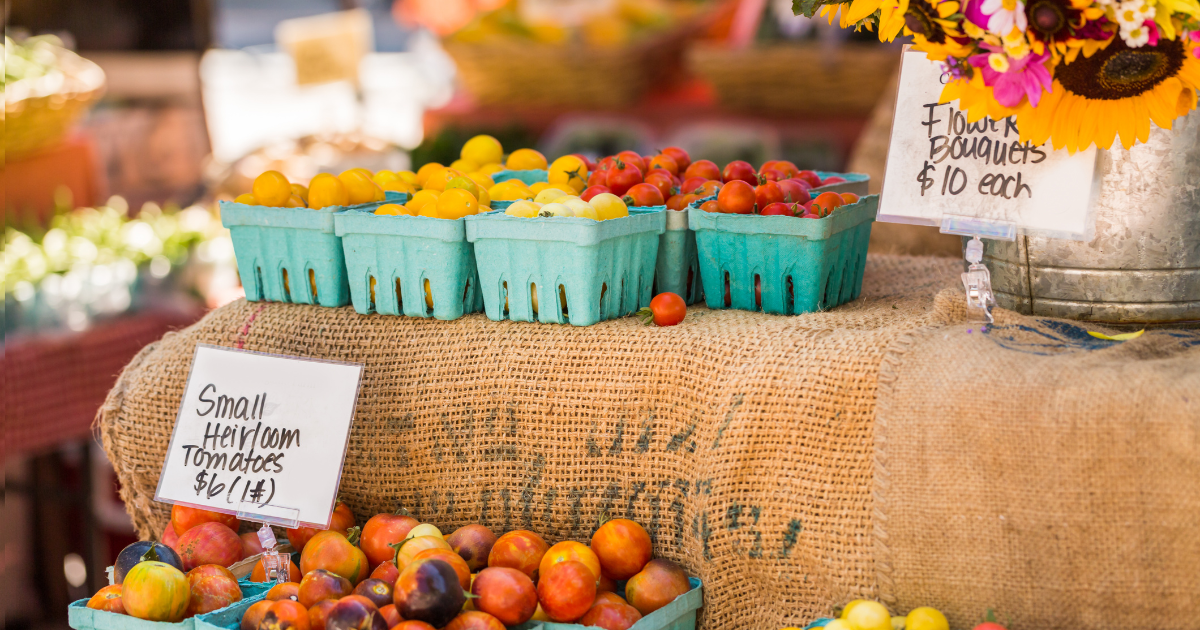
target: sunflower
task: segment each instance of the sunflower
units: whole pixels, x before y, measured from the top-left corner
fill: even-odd
[[[985,117],[999,121],[1017,114],[1019,110],[1005,107],[996,101],[993,95],[992,88],[985,85],[982,73],[974,72],[972,76],[949,82],[943,89],[939,101],[943,104],[956,100],[959,102],[959,109],[967,113],[968,122],[976,122]],[[1043,103],[1049,97],[1044,95]]]
[[[1128,149],[1137,141],[1148,141],[1151,122],[1165,129],[1170,129],[1174,120],[1195,108],[1200,80],[1200,60],[1193,55],[1195,45],[1182,39],[1159,41],[1157,46],[1130,48],[1118,36],[1108,46],[1089,57],[1080,57],[1069,63],[1062,63],[1055,67],[1053,88],[1035,108],[1026,101],[1017,109],[1017,122],[1022,138],[1041,145],[1051,140],[1055,149],[1065,148],[1072,153],[1094,145],[1107,150],[1119,134],[1123,146]]]
[[[961,42],[968,41],[958,27],[958,23],[954,18],[960,17],[960,3],[956,0],[902,0],[900,12],[903,17],[905,33],[913,36],[915,49],[926,52],[929,58],[936,61],[944,61],[949,57],[965,57],[971,50]]]
[[[1082,51],[1086,57],[1099,50],[1114,35],[1105,16],[1104,9],[1093,4],[1091,0],[1027,0],[1025,10],[1028,26],[1027,32],[1034,52],[1040,54],[1048,48],[1056,61],[1063,58],[1070,63]]]

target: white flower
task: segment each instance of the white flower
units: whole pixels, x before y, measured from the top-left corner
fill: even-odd
[[[1130,30],[1139,28],[1147,20],[1153,20],[1156,13],[1155,8],[1143,0],[1125,0],[1114,8],[1115,18],[1122,30]]]
[[[1149,29],[1144,26],[1139,26],[1135,28],[1129,29],[1122,28],[1120,33],[1121,37],[1127,46],[1131,48],[1138,48],[1148,43],[1150,36]]]
[[[982,12],[988,16],[988,30],[995,34],[1003,36],[1008,35],[1015,29],[1023,33],[1027,27],[1027,21],[1024,2],[1020,0],[985,0],[981,7]]]

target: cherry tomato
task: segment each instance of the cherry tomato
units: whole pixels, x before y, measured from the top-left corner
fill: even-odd
[[[607,174],[606,184],[613,194],[620,197],[625,195],[627,191],[635,185],[643,181],[642,170],[635,165],[625,161],[617,161],[615,165]]]
[[[692,177],[684,180],[683,184],[681,186],[681,192],[685,193],[689,193],[693,192],[708,180],[700,177]]]
[[[821,181],[821,186],[823,186],[841,183],[845,183],[847,180],[841,177],[837,176],[831,176]]]
[[[795,177],[799,170],[792,161],[784,160],[771,160],[764,163],[761,168],[764,169],[771,168],[779,170],[785,173],[787,178]]]
[[[699,177],[714,180],[721,180],[722,173],[719,167],[711,161],[707,160],[699,160],[690,164],[684,171],[684,178]]]
[[[749,163],[739,160],[728,163],[722,174],[722,180],[726,183],[737,180],[744,181],[751,185],[755,185],[759,183],[757,175],[754,169]]]
[[[782,191],[774,181],[769,181],[763,180],[755,190],[755,201],[757,209],[760,213],[768,206],[774,203],[780,203],[784,201],[784,196]]]
[[[801,179],[809,183],[812,188],[821,186],[821,179],[814,171],[808,170],[801,170],[795,176],[795,178]]]
[[[777,181],[787,179],[787,173],[777,168],[764,168],[760,170],[759,176],[769,181]]]
[[[643,207],[664,205],[665,201],[663,196],[659,189],[655,185],[648,183],[639,183],[629,188],[623,199],[627,206],[632,206]]]
[[[674,183],[670,176],[661,171],[653,171],[645,177],[645,183],[655,186],[659,191],[664,199],[669,199],[672,195]]]
[[[712,196],[718,194],[722,187],[722,183],[716,180],[707,180],[692,193],[702,197]]]
[[[580,199],[584,201],[589,201],[598,194],[605,193],[611,193],[611,190],[605,185],[598,184],[596,185],[591,185],[580,194]]]
[[[832,192],[826,192],[817,196],[812,202],[810,210],[822,217],[828,216],[837,208],[844,204],[844,200],[838,193]]]
[[[590,172],[587,181],[587,187],[589,188],[597,186],[606,186],[607,178],[607,170],[596,170]]]
[[[651,169],[657,168],[661,168],[675,174],[679,173],[679,166],[673,157],[664,154],[660,154],[653,157],[650,161],[648,165]]]
[[[669,146],[660,151],[661,154],[669,156],[674,159],[678,167],[679,173],[685,170],[691,165],[691,159],[687,151],[679,147],[673,146]]]
[[[752,214],[755,207],[755,192],[751,185],[744,181],[735,179],[726,183],[722,188],[718,196],[717,203],[719,210],[724,213]]]
[[[839,194],[843,198],[844,205],[847,205],[855,203],[859,200],[859,196],[856,194],[847,192]]]
[[[803,185],[800,180],[790,179],[787,179],[776,182],[776,184],[784,194],[784,202],[789,203],[807,203],[811,198],[805,183]]]
[[[719,206],[717,200],[709,200],[700,205],[700,210],[707,212],[720,212]]]
[[[648,308],[640,309],[638,313],[644,324],[648,325],[652,321],[659,326],[672,326],[682,322],[686,314],[686,305],[683,299],[675,293],[665,292],[656,296],[652,299]]]
[[[781,202],[775,202],[764,207],[760,214],[765,215],[795,216],[791,206]]]
[[[639,154],[633,151],[628,150],[620,152],[615,156],[619,163],[622,161],[637,167],[643,174],[647,169],[647,165],[645,159]]]

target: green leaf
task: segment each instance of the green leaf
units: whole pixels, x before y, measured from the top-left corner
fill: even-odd
[[[827,5],[844,4],[849,4],[851,0],[793,0],[792,7],[794,15],[801,15],[811,18],[815,16],[823,6]]]

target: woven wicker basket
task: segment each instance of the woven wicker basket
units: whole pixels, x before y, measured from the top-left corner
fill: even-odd
[[[456,62],[464,86],[481,104],[523,104],[604,107],[621,107],[635,102],[646,89],[672,68],[679,67],[685,38],[690,29],[681,28],[622,47],[596,48],[501,40],[473,43],[446,41],[443,45]]]
[[[71,128],[104,93],[105,74],[98,65],[66,49],[56,49],[61,76],[42,77],[14,82],[7,85],[5,91],[3,160],[13,160],[57,144]]]
[[[870,113],[900,61],[900,49],[876,45],[848,44],[831,46],[813,43],[782,45],[737,50],[706,44],[697,44],[687,51],[687,69],[712,83],[722,104],[732,109],[787,113],[817,113],[865,114]]]

